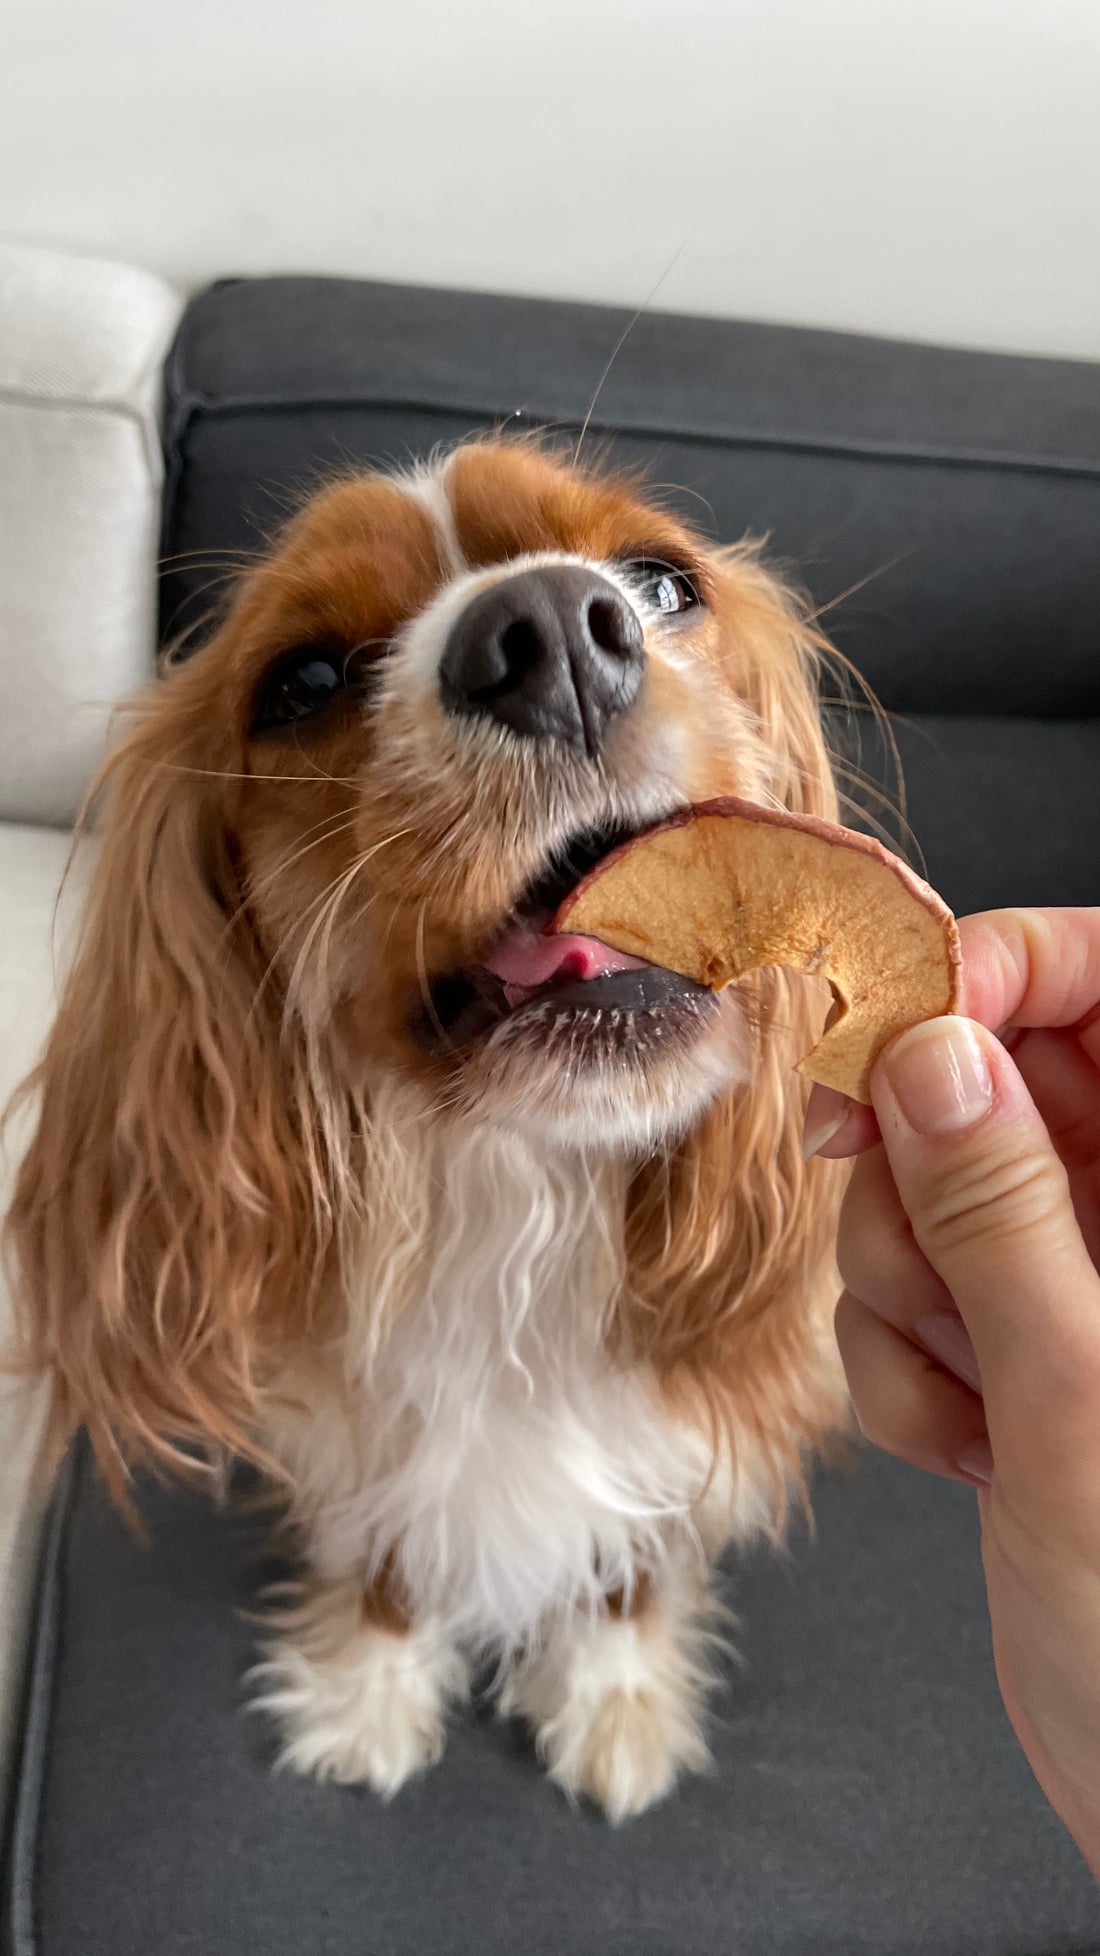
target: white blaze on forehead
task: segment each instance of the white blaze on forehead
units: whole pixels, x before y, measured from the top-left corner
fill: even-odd
[[[403,489],[426,511],[435,531],[441,560],[452,578],[458,577],[469,568],[460,544],[453,509],[446,488],[451,456],[444,456],[417,466],[402,482]]]
[[[532,550],[474,570],[462,548],[448,486],[453,453],[429,459],[397,478],[403,492],[419,503],[432,523],[442,563],[450,577],[439,594],[412,625],[409,637],[420,641],[419,623],[432,620],[433,630],[427,635],[441,657],[446,635],[465,603],[492,584],[542,565],[570,565],[588,567],[603,576],[638,615],[647,634],[663,621],[657,608],[642,601],[619,563],[588,556],[570,548]],[[691,666],[672,647],[660,642],[648,648],[673,664]]]
[[[419,504],[431,521],[444,568],[448,574],[437,594],[401,631],[387,669],[387,690],[391,699],[419,709],[438,702],[440,666],[449,637],[467,605],[489,588],[535,568],[563,566],[583,567],[599,573],[635,611],[644,629],[648,659],[673,667],[702,688],[701,709],[711,692],[699,663],[686,648],[679,648],[657,608],[644,600],[621,564],[565,548],[533,550],[474,569],[463,551],[448,486],[452,456],[446,455],[421,464],[399,479],[402,490]],[[628,787],[632,818],[640,822],[684,800],[684,776],[693,742],[691,722],[673,717],[662,722],[647,721],[643,755],[638,755]],[[462,729],[465,749],[476,752],[487,742],[486,730],[471,723]]]

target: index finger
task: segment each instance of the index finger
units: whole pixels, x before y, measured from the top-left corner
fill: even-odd
[[[958,920],[962,951],[963,995],[958,1011],[997,1033],[1009,1027],[1085,1028],[1100,1017],[1100,906],[1052,909],[1006,909],[981,913]]]

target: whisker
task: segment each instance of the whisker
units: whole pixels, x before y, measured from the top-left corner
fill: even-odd
[[[358,819],[356,814],[335,823],[312,842],[307,842],[287,856],[281,857],[270,872],[257,882],[249,886],[248,892],[229,918],[223,936],[227,936],[254,901],[268,889],[307,854],[343,833],[354,828]],[[322,822],[314,825],[314,829],[322,829],[331,818],[326,817]],[[305,834],[313,834],[312,829]]]
[[[322,781],[341,786],[355,788],[361,785],[355,777],[336,777],[320,772],[313,775],[301,776],[285,774],[264,774],[247,771],[234,771],[222,769],[205,769],[181,763],[158,760],[152,764],[165,770],[200,778],[231,781],[287,783],[300,783],[317,786]]]
[[[842,812],[846,812],[868,828],[880,842],[893,853],[897,853],[897,840],[887,825],[864,806],[858,800],[838,789],[838,801]]]
[[[341,904],[353,882],[365,865],[362,861],[353,864],[336,888],[327,906],[318,921],[320,942],[316,964],[319,975],[323,978],[327,974],[331,947],[332,933]],[[302,952],[302,960],[309,950],[308,940]]]
[[[572,467],[578,465],[582,447],[596,407],[606,382],[619,355],[629,336],[651,305],[656,295],[671,274],[687,246],[686,238],[645,299],[627,323],[615,344],[600,375],[582,423],[572,455]]]
[[[303,924],[312,911],[317,913],[309,925],[287,981],[282,1018],[283,1035],[288,1034],[291,1015],[300,992],[306,964],[310,951],[318,933],[322,929],[331,904],[337,904],[344,889],[348,887],[363,866],[362,858],[357,860],[337,877],[308,908],[299,921]],[[269,971],[275,966],[273,961]]]
[[[319,763],[313,761],[311,756],[303,749],[297,730],[295,730],[294,743],[296,750],[306,764],[314,767],[318,778],[334,785],[348,786],[354,784],[342,778],[336,777],[320,767]],[[353,652],[349,652],[347,656],[351,657]]]
[[[415,943],[418,983],[422,1001],[437,1033],[452,1054],[455,1049],[437,1013],[428,980],[424,944],[424,935],[426,908],[426,900],[422,899],[418,911],[415,939]]]
[[[824,666],[835,672],[839,669],[862,696],[862,701],[880,728],[890,757],[892,771],[897,785],[897,811],[900,820],[907,825],[907,799],[900,753],[891,718],[871,685],[848,658],[821,636],[815,634],[817,646]]]
[[[450,820],[428,853],[424,865],[425,870],[429,872],[442,869],[446,853],[456,839],[461,828],[465,811],[458,811]]]
[[[410,832],[408,827],[391,833],[359,856],[348,871],[343,872],[323,889],[306,907],[293,928],[303,928],[311,916],[325,904],[344,877],[349,878],[383,849]],[[258,983],[249,1014],[250,1021],[258,1010],[267,987],[277,970],[281,952],[281,947],[273,953]],[[290,1005],[294,985],[300,981],[302,961],[316,932],[318,922],[315,918],[305,945],[297,956],[294,971],[287,985],[287,1000],[284,1009],[284,1025]]]
[[[705,495],[687,483],[655,481],[649,485],[650,494],[656,495],[665,492],[675,497],[682,496],[694,499],[705,509],[710,519],[713,532],[717,534],[718,526],[716,514],[713,505]]]
[[[191,566],[199,559],[199,568],[205,560],[219,560],[248,567],[262,559],[263,551],[258,547],[251,552],[238,547],[206,545],[183,551],[160,554],[157,560],[158,568],[164,569],[179,566]]]
[[[348,874],[329,915],[322,942],[321,965],[322,969],[327,968],[329,949],[339,903],[343,901],[352,880],[382,849],[411,831],[405,829],[393,833],[381,842],[373,845],[361,855]]]
[[[856,580],[843,590],[807,612],[807,622],[814,625],[823,617],[868,587],[908,558],[912,552],[902,551]]]
[[[299,953],[288,986],[287,1011],[301,982],[305,962],[313,943],[319,932],[323,932],[319,969],[324,972],[327,968],[332,933],[339,908],[354,880],[386,843],[381,843],[364,852],[334,884],[329,886],[328,902],[315,920]],[[284,1030],[286,1025],[286,1011],[284,1011]],[[386,841],[397,840],[396,835]]]

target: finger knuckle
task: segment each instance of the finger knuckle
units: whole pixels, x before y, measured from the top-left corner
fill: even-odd
[[[1068,1181],[1061,1163],[1049,1153],[1020,1155],[1005,1150],[950,1163],[939,1170],[930,1182],[915,1233],[926,1253],[934,1259],[995,1237],[1003,1243],[1006,1239],[1045,1232],[1062,1217],[1068,1198]]]

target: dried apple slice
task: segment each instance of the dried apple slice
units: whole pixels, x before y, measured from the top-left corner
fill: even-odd
[[[868,1103],[872,1064],[890,1039],[913,1024],[956,1009],[961,959],[957,929],[950,910],[927,884],[876,841],[815,817],[779,812],[727,797],[691,808],[618,847],[564,900],[549,929],[586,935],[718,991],[760,966],[780,965],[828,979],[838,1008],[833,1023],[798,1068],[806,1076]]]

